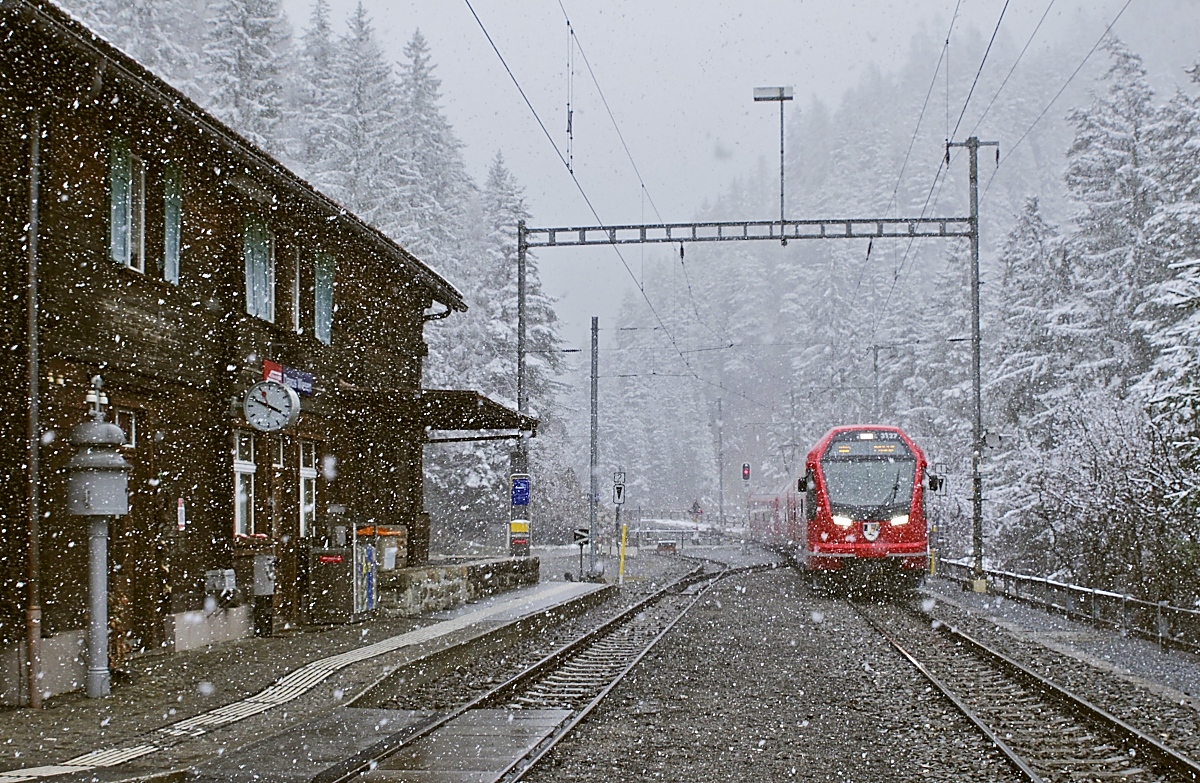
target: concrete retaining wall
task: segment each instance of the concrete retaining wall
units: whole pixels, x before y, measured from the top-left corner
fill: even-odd
[[[42,667],[42,690],[44,698],[83,688],[86,676],[86,636],[84,630],[74,630],[43,638],[41,643]],[[28,704],[28,694],[23,670],[26,658],[24,642],[0,648],[0,705],[13,706]]]
[[[190,611],[173,614],[167,620],[166,639],[173,641],[173,649],[177,652],[206,647],[210,645],[249,637],[253,636],[252,612],[249,604],[225,609],[219,609],[210,613],[203,610]]]

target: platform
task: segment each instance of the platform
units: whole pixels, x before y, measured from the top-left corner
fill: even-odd
[[[109,781],[138,778],[178,767],[181,758],[206,766],[197,756],[215,752],[216,744],[231,748],[219,758],[224,779],[241,764],[248,769],[261,764],[268,745],[277,762],[283,760],[284,736],[302,727],[308,734],[311,761],[296,755],[286,761],[289,771],[300,777],[327,767],[332,754],[353,754],[408,723],[419,721],[426,717],[416,713],[381,714],[349,716],[346,704],[352,694],[324,695],[329,689],[317,689],[325,681],[354,666],[387,655],[390,670],[530,617],[554,611],[606,589],[606,585],[566,582],[544,582],[439,613],[430,625],[309,662],[285,674],[268,687],[248,697],[154,729],[114,747],[102,747],[60,762],[0,772],[0,783],[15,783],[89,772],[90,779]],[[317,747],[321,737],[334,737],[338,747]],[[277,734],[271,740],[256,742],[267,734]],[[164,705],[175,695],[163,693]],[[190,742],[198,748],[182,748]]]

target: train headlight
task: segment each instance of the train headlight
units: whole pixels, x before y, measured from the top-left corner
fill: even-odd
[[[832,521],[839,527],[844,529],[848,528],[853,524],[853,520],[851,517],[840,515],[832,515]]]
[[[893,516],[890,521],[893,526],[899,526],[906,525],[909,521],[909,515],[907,514]]]

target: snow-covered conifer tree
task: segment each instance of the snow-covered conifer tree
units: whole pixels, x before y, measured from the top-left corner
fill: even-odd
[[[390,66],[382,55],[369,17],[360,1],[349,18],[346,33],[338,39],[331,54],[332,76],[328,83],[312,82],[317,94],[327,93],[329,104],[313,114],[314,129],[324,136],[324,146],[313,150],[311,178],[342,204],[395,239],[402,240],[403,227],[396,217],[398,200],[412,181],[412,174],[399,152],[402,126],[399,122],[399,90]],[[318,33],[306,41],[306,57],[327,57]]]
[[[1094,98],[1092,105],[1071,114],[1077,133],[1067,156],[1066,186],[1082,208],[1076,219],[1077,231],[1069,241],[1068,252],[1084,285],[1080,291],[1092,343],[1088,358],[1078,366],[1082,375],[1121,394],[1149,367],[1153,352],[1137,324],[1137,310],[1145,300],[1146,288],[1164,277],[1163,271],[1147,255],[1143,230],[1159,199],[1158,188],[1151,175],[1154,152],[1148,140],[1155,117],[1152,93],[1141,58],[1112,36],[1104,43],[1113,63],[1104,77],[1108,84],[1107,92]]]
[[[215,114],[253,142],[270,151],[279,151],[280,145],[276,132],[282,113],[282,74],[289,54],[290,36],[280,0],[209,0],[210,24],[204,48],[210,85],[208,107]]]

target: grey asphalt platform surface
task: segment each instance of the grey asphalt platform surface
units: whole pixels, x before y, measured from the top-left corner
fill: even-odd
[[[1200,656],[1184,651],[1161,648],[1153,641],[1122,635],[1118,631],[1094,627],[998,595],[973,593],[961,590],[958,582],[942,579],[927,579],[924,589],[938,600],[987,619],[1018,637],[1030,640],[1101,670],[1112,672],[1139,684],[1173,702],[1200,710]]]
[[[284,636],[247,639],[176,654],[134,658],[129,682],[118,682],[107,699],[88,699],[79,692],[52,698],[44,710],[12,709],[0,710],[0,783],[31,780],[80,781],[183,780],[187,771],[212,766],[217,779],[253,779],[260,766],[283,778],[308,779],[331,762],[369,746],[426,716],[404,711],[348,710],[345,705],[395,668],[498,629],[521,618],[555,610],[604,588],[592,583],[544,582],[426,617],[368,621],[357,625],[316,627]]]

